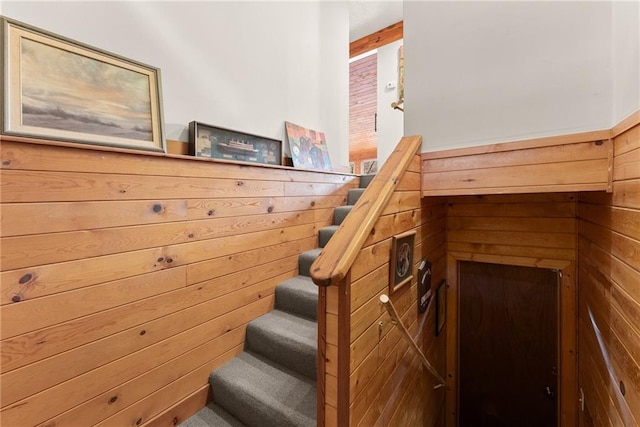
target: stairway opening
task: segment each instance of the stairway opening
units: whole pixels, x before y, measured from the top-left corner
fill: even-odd
[[[347,205],[334,208],[333,225],[318,230],[318,248],[299,253],[298,264],[299,275],[277,285],[275,289],[275,306],[273,310],[247,323],[244,349],[242,353],[211,373],[209,380],[213,399],[211,403],[183,423],[180,427],[314,427],[317,423],[317,322],[318,288],[312,281],[310,275],[311,266],[369,184],[374,176],[360,176],[360,188],[348,190]]]
[[[458,266],[459,278],[459,425],[477,427],[490,426],[557,427],[559,376],[558,350],[559,346],[559,288],[560,278],[557,270],[509,265],[461,261]]]

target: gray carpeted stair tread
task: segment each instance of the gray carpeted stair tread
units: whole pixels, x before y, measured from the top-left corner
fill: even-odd
[[[301,253],[298,260],[299,268],[299,275],[306,276],[310,277],[310,268],[311,266],[322,250],[322,248],[316,248]]]
[[[216,370],[210,376],[210,383],[212,387],[214,402],[223,407],[235,417],[248,426],[273,427],[316,426],[316,388],[314,380],[286,369],[258,355],[245,351]]]
[[[246,332],[245,349],[261,355],[281,365],[311,378],[316,378],[317,332],[317,325],[315,321],[279,310],[273,310],[253,320],[247,326]]]
[[[313,283],[310,277],[304,276],[297,276],[281,283],[277,286],[275,291],[276,297],[276,308],[306,317],[315,320],[317,319],[318,286]]]
[[[366,188],[370,183],[376,175],[374,174],[366,174],[360,176],[360,188]]]
[[[179,425],[179,427],[244,427],[246,426],[222,408],[214,403],[210,403],[192,416]]]
[[[335,233],[339,227],[338,225],[331,225],[333,226],[328,226],[320,228],[319,231],[318,235],[319,247],[324,248],[330,239]]]
[[[347,200],[347,204],[350,205],[354,205],[366,189],[364,188],[356,188],[354,189],[349,189],[348,191]]]
[[[351,205],[346,205],[344,206],[340,206],[335,208],[334,211],[334,216],[333,223],[336,225],[340,225],[351,211],[354,207]]]

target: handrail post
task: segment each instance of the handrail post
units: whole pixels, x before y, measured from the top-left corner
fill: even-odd
[[[433,387],[437,389],[445,386],[445,380],[431,364],[413,339],[401,320],[394,306],[386,294],[382,294],[380,297],[380,301],[386,308],[390,316],[395,322],[395,323],[401,330],[403,338],[405,339],[418,355],[422,363],[429,371],[440,383]]]

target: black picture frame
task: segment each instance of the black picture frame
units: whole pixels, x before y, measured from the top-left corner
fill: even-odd
[[[435,298],[435,335],[439,336],[444,326],[446,319],[446,292],[447,284],[444,278],[438,285],[436,289]]]
[[[418,269],[418,285],[417,287],[418,313],[424,313],[427,309],[432,295],[431,291],[432,265],[430,261],[425,259],[421,263]]]
[[[210,125],[195,121],[189,123],[189,140],[190,154],[197,157],[221,159],[221,160],[247,162],[274,165],[282,165],[282,141],[257,135],[237,131]]]
[[[398,290],[411,281],[413,277],[413,265],[414,243],[416,232],[417,231],[414,230],[394,236],[393,237],[390,265],[390,272],[389,295]]]

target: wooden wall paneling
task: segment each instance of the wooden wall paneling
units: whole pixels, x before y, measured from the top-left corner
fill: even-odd
[[[229,293],[264,281],[266,285],[276,286],[275,280],[284,280],[296,275],[297,261],[296,256],[291,256],[284,260],[280,260],[246,270],[247,277],[240,272],[210,281],[200,286],[161,295],[142,301],[100,312],[58,325],[31,333],[3,340],[3,373],[8,370],[69,349],[135,326],[158,319],[158,322],[164,322],[158,333],[165,334],[179,326],[168,321],[166,316],[172,313],[176,316],[186,316],[185,322],[195,322],[183,311],[193,306],[194,314],[203,316],[206,312],[204,304],[217,305],[219,301],[213,300],[226,295],[227,304],[232,303],[246,292]],[[79,335],[79,331],[86,332]],[[27,347],[30,351],[25,353]],[[211,313],[217,313],[219,309]]]
[[[136,424],[168,422],[203,403],[203,391],[210,369],[243,348],[245,323],[272,308],[275,285],[297,274],[297,253],[316,246],[318,227],[330,224],[333,207],[344,204],[348,189],[357,186],[357,176],[259,165],[236,164],[185,157],[3,136],[1,148],[2,252],[0,312],[2,319],[1,354],[2,360],[0,416],[4,424]]]
[[[193,415],[206,405],[209,399],[210,389],[208,384],[180,401],[170,410],[163,413],[153,418],[146,423],[141,425],[144,427],[172,427],[180,424]]]
[[[289,228],[261,231],[245,235],[243,239],[231,236],[158,248],[153,248],[101,257],[96,257],[7,271],[0,273],[1,304],[13,303],[14,295],[19,295],[21,300],[76,289],[80,287],[92,285],[168,268],[173,268],[193,262],[197,262],[220,256],[227,256],[257,247],[266,247],[305,237],[314,236],[317,232],[314,223]]]
[[[422,189],[424,196],[440,195],[490,194],[610,190],[612,166],[612,144],[607,131],[572,135],[567,137],[555,137],[533,140],[451,150],[422,154],[423,166]]]
[[[19,304],[11,304],[0,306],[0,315],[3,320],[1,327],[3,338],[12,337],[101,311],[148,298],[181,288],[186,286],[185,275],[185,266],[177,268],[158,271],[89,287],[82,288],[62,293],[58,293],[39,298],[22,300]]]
[[[215,318],[228,313],[273,294],[274,281],[268,280],[199,305],[157,319],[90,343],[31,364],[26,367],[3,373],[0,378],[3,382],[2,395],[3,403],[9,403],[23,397],[89,371],[97,366],[108,363],[163,340],[196,326],[209,316],[209,318]],[[109,348],[109,352],[105,352],[104,348]]]
[[[636,425],[638,417],[637,408],[638,391],[635,383],[627,388],[629,370],[625,363],[629,356],[619,356],[613,349],[619,345],[619,337],[609,329],[610,325],[609,314],[606,310],[607,302],[609,298],[605,296],[605,290],[596,290],[602,284],[597,284],[598,280],[591,278],[583,283],[599,296],[603,298],[603,301],[595,301],[596,296],[587,294],[582,297],[580,318],[591,324],[590,328],[581,327],[581,334],[580,338],[596,368],[594,373],[587,373],[589,380],[595,381],[597,376],[601,376],[600,389],[604,391],[613,402],[613,404],[598,408],[594,404],[598,400],[591,398],[590,394],[585,395],[586,402],[590,402],[591,407],[601,411],[604,417],[609,419],[622,418],[625,425]],[[619,382],[624,380],[625,386],[625,395],[621,394]],[[590,277],[589,273],[580,277]]]
[[[158,153],[144,152],[106,147],[92,146],[16,137],[1,136],[0,153],[0,169],[5,170],[55,171],[62,172],[82,172],[130,175],[134,170],[136,175],[145,175],[175,177],[208,177],[217,176],[233,180],[266,180],[287,182],[291,181],[329,183],[357,186],[357,176],[350,174],[296,169],[270,165],[244,164],[186,156],[171,156]]]
[[[350,367],[349,363],[350,357],[350,346],[352,322],[351,317],[351,275],[349,271],[345,278],[338,283],[339,295],[338,315],[337,334],[338,361],[337,366],[338,370],[337,387],[337,424],[340,426],[349,425],[349,404],[350,398],[348,377],[349,379]]]
[[[192,390],[196,388],[208,385],[206,379],[203,385],[203,378],[207,378],[211,371],[215,369],[241,353],[244,347],[240,344],[213,363],[206,364],[187,374],[179,378],[158,390],[148,395],[134,404],[95,425],[98,427],[108,427],[118,425],[140,425],[152,419],[159,414],[165,411],[169,407],[173,407],[180,402],[175,398],[184,396]]]
[[[378,221],[351,269],[352,284],[351,291],[350,400],[350,425],[391,425],[395,422],[403,420],[401,413],[412,414],[404,420],[421,425],[433,425],[437,418],[422,408],[427,400],[437,402],[438,393],[432,390],[422,394],[422,400],[418,403],[413,396],[425,389],[430,373],[419,368],[419,363],[400,336],[399,331],[390,324],[388,315],[379,302],[379,296],[383,293],[388,293],[388,266],[392,236],[406,230],[416,229],[414,260],[414,272],[423,257],[429,256],[433,263],[435,283],[438,277],[444,277],[444,219],[446,212],[443,199],[417,199],[414,194],[420,186],[419,173],[407,172],[402,178],[389,204]],[[440,348],[442,364],[444,360],[444,347],[435,346],[433,311],[426,317],[417,313],[417,285],[415,277],[413,283],[392,294],[394,304],[401,315],[402,321],[418,339],[424,349]],[[421,378],[414,381],[415,375],[409,374],[413,362]],[[420,165],[417,160],[414,165],[419,169]]]
[[[640,263],[637,258],[640,251],[640,171],[638,160],[640,149],[640,112],[614,128],[612,132],[614,149],[613,194],[580,194],[578,206],[578,236],[580,297],[579,339],[581,347],[579,380],[584,392],[586,405],[594,422],[634,425],[640,420],[640,345],[640,287]],[[625,387],[625,394],[621,392],[621,382]],[[583,368],[583,364],[592,369]]]
[[[317,403],[316,412],[317,426],[322,427],[326,425],[326,419],[325,406],[327,403],[327,373],[337,377],[337,365],[336,367],[337,347],[335,352],[328,349],[327,336],[326,330],[327,326],[326,320],[327,308],[329,305],[333,306],[337,305],[337,300],[328,301],[327,295],[328,289],[321,286],[318,290],[317,317],[317,341],[316,376]]]
[[[193,285],[238,271],[249,265],[256,266],[266,264],[269,262],[295,255],[307,250],[314,248],[317,244],[317,238],[314,236],[298,240],[290,241],[283,243],[223,256],[186,265],[187,285]]]
[[[211,320],[167,339],[84,374],[75,377],[63,383],[45,390],[28,398],[4,407],[1,413],[3,422],[12,425],[26,424],[35,425],[73,407],[90,396],[94,397],[118,385],[126,382],[196,347],[211,336],[219,336],[229,329],[238,327],[270,310],[273,305],[273,297],[271,296],[221,317]]]
[[[71,231],[164,223],[189,220],[240,217],[290,212],[294,214],[298,211],[311,210],[315,213],[321,210],[326,212],[336,206],[346,203],[346,197],[338,195],[317,197],[305,196],[293,198],[277,197],[251,198],[186,199],[147,201],[130,200],[126,201],[66,202],[52,203],[4,203],[0,232],[2,237]]]
[[[578,352],[577,331],[578,300],[576,279],[577,275],[576,261],[572,261],[560,274],[559,293],[558,298],[560,315],[558,317],[559,333],[558,358],[560,376],[559,385],[561,391],[558,395],[558,405],[560,425],[576,425],[578,417],[577,359]]]
[[[190,370],[197,367],[193,372],[204,370],[212,370],[234,357],[242,351],[242,342],[244,334],[244,327],[240,327],[208,342],[199,347],[124,384],[102,393],[86,402],[49,420],[46,424],[63,425],[70,425],[80,422],[92,423],[96,420],[104,420],[127,411],[135,410],[136,406],[144,403],[144,398],[151,395],[157,390],[162,390],[165,383],[170,387],[174,383],[190,375]],[[208,381],[201,371],[195,378],[192,377],[188,380],[194,384],[204,384]],[[179,400],[183,396],[173,392],[173,401]],[[147,413],[142,422],[148,421],[154,414]],[[137,417],[129,424],[123,423],[119,425],[136,425]],[[171,408],[170,403],[163,406]]]
[[[445,379],[447,380],[445,403],[446,410],[445,421],[445,425],[449,427],[458,426],[458,385],[459,381],[458,336],[458,291],[459,287],[457,263],[459,259],[448,253],[447,256],[447,282],[446,319],[444,329],[444,334],[446,338],[446,375]]]
[[[0,170],[0,179],[3,183],[2,191],[4,202],[66,202],[77,201],[174,199],[183,197],[203,199],[209,197],[247,197],[268,196],[272,197],[285,196],[285,183],[277,181],[257,180],[238,180],[222,178],[199,178],[172,176],[128,175],[89,173],[10,170]],[[305,194],[305,188],[312,184],[289,185],[288,193],[298,192],[300,196]],[[321,184],[322,189],[330,194],[335,184]]]

